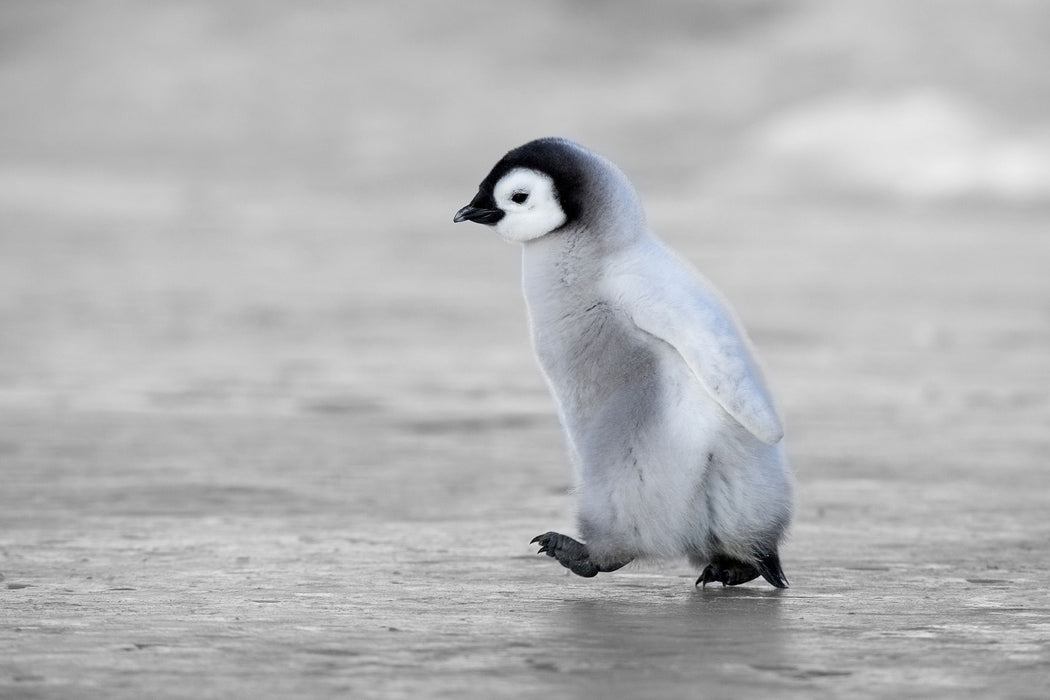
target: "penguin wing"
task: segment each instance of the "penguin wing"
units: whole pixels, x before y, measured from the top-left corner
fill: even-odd
[[[616,296],[629,317],[639,329],[664,341],[675,349],[705,389],[726,412],[762,442],[772,445],[783,439],[783,428],[748,340],[727,303],[713,287],[677,266],[660,270],[671,274],[660,276],[630,274],[618,276],[615,282]]]

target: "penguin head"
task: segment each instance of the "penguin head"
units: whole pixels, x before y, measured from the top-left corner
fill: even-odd
[[[510,241],[523,242],[530,241],[579,221],[584,212],[583,201],[588,189],[587,167],[594,156],[573,142],[559,138],[545,138],[532,141],[509,152],[495,165],[480,185],[478,192],[471,202],[456,213],[454,219],[456,223],[468,220],[491,226],[502,237]]]

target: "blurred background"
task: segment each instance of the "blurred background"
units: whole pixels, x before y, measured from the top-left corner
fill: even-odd
[[[1050,326],[1047,226],[1050,204],[1050,11],[1043,2],[732,0],[663,3],[583,2],[155,2],[6,2],[0,8],[0,403],[7,416],[173,415],[333,417],[352,431],[360,418],[379,431],[353,434],[359,449],[392,430],[409,442],[436,433],[465,437],[490,429],[551,429],[553,409],[532,359],[518,285],[518,252],[475,225],[453,226],[450,218],[504,151],[538,136],[566,135],[615,160],[638,184],[653,227],[727,292],[755,339],[787,418],[799,475],[828,472],[886,476],[939,464],[1029,473],[1035,459],[1045,464]],[[564,459],[556,442],[543,459]],[[489,461],[491,445],[471,455]]]

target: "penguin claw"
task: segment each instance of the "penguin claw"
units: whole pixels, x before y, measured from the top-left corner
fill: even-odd
[[[720,579],[721,573],[709,564],[702,572],[693,586],[700,586],[705,590],[707,584],[713,582],[721,582],[724,589],[726,585],[725,582]]]
[[[577,541],[570,537],[554,532],[548,532],[533,538],[530,544],[541,544],[537,553],[544,554],[556,559],[566,568],[582,577],[590,578],[601,572],[609,572],[617,570],[627,563],[602,564],[592,561],[586,545]]]

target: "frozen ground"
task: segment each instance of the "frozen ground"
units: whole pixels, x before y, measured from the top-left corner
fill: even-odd
[[[0,697],[732,697],[1045,697],[1050,683],[1050,193],[1050,81],[1045,72],[1050,14],[1037,2],[990,9],[959,3],[725,2],[634,14],[631,5],[442,4],[440,11],[391,2],[294,8],[276,3],[26,3],[0,8],[0,602]],[[796,526],[782,557],[793,588],[693,589],[694,572],[678,561],[583,580],[569,576],[526,543],[547,529],[573,530],[568,467],[550,402],[529,352],[514,248],[450,219],[497,156],[523,140],[547,133],[569,134],[620,162],[641,188],[654,226],[723,288],[753,333],[784,412],[799,487]]]

